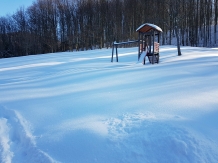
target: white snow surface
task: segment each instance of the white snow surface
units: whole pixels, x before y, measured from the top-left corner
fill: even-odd
[[[106,49],[78,52],[69,52],[19,57],[15,58],[0,59],[0,163],[51,163],[55,162],[70,163],[194,163],[217,163],[218,158],[218,49],[190,47],[182,47],[182,56],[177,56],[177,50],[175,46],[160,46],[160,63],[151,65],[146,59],[146,65],[137,62],[137,48],[119,48],[119,62],[110,63],[111,55],[111,49]]]

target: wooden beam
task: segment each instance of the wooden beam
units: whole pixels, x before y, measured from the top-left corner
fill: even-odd
[[[139,62],[140,54],[140,43],[141,45],[140,41],[140,37],[141,33],[139,31],[138,40],[138,60]]]
[[[116,60],[118,63],[118,55],[117,44],[116,47]]]
[[[152,60],[152,64],[154,64],[154,47],[155,35],[154,30],[153,32],[153,53]]]
[[[112,53],[111,62],[113,62],[113,58],[114,50],[114,44],[113,42],[112,49]]]

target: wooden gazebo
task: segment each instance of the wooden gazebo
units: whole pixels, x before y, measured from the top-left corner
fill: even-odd
[[[142,25],[136,30],[139,34],[138,39],[138,61],[142,61],[144,65],[145,63],[146,55],[148,58],[150,63],[154,64],[155,63],[159,63],[159,50],[160,34],[162,31],[162,29],[156,25],[148,23],[146,23]]]

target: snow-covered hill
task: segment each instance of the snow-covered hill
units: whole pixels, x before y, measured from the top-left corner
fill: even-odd
[[[207,162],[216,163],[218,159],[218,59],[218,49],[186,47],[182,47],[183,56],[177,56],[176,46],[160,46],[160,63],[152,65],[147,62],[145,66],[137,62],[137,48],[119,48],[119,62],[110,63],[111,49],[38,55],[5,59],[0,59],[0,163],[33,163],[37,162],[48,163],[52,162],[75,163],[108,163],[147,163],[176,163]]]

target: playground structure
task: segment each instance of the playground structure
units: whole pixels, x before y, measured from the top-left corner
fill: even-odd
[[[146,23],[142,25],[135,31],[139,33],[138,40],[125,42],[119,42],[121,43],[114,42],[112,48],[112,53],[111,62],[113,62],[114,48],[116,49],[116,60],[118,63],[118,49],[117,51],[118,45],[134,43],[138,42],[138,60],[139,62],[143,62],[143,64],[145,64],[146,56],[148,57],[150,63],[154,64],[155,63],[159,63],[159,50],[160,34],[162,31],[162,29],[154,24]]]
[[[160,34],[162,31],[163,30],[159,27],[153,24],[147,23],[146,23],[142,25],[136,30],[139,34],[138,43],[139,41],[138,59],[140,61],[144,60],[143,61],[143,64],[145,64],[146,55],[148,58],[150,63],[154,64],[155,63],[159,63],[159,50]]]

